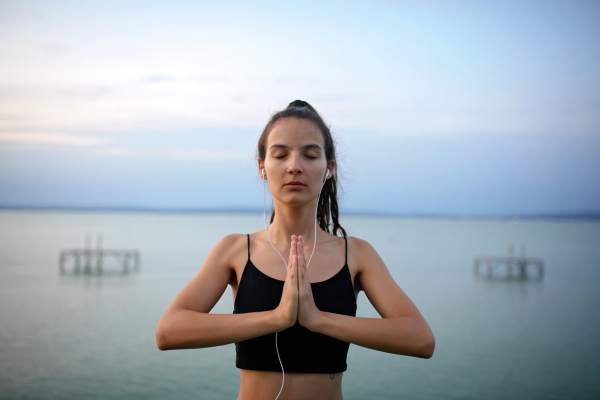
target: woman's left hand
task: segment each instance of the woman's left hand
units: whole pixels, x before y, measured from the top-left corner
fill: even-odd
[[[315,304],[309,279],[306,261],[304,254],[303,237],[299,236],[296,244],[297,248],[295,257],[297,257],[298,273],[298,316],[297,316],[299,324],[310,330],[315,330],[312,328],[316,323],[316,321],[321,313]]]

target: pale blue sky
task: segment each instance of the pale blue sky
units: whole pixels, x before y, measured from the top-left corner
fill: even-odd
[[[0,1],[0,204],[72,206],[190,208],[259,208],[263,199],[254,161],[255,142],[270,114],[295,99],[309,100],[327,120],[339,142],[344,210],[352,211],[408,213],[505,214],[600,211],[600,8],[597,1],[477,1],[265,2],[171,2]]]

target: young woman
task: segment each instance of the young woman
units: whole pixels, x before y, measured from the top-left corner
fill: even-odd
[[[434,337],[427,323],[414,304],[394,281],[381,258],[368,242],[348,236],[338,221],[335,148],[329,129],[315,110],[307,102],[296,100],[285,109],[273,115],[258,141],[258,174],[268,183],[274,203],[270,228],[249,234],[232,234],[225,237],[212,249],[197,274],[178,294],[161,319],[156,330],[157,347],[162,350],[208,347],[236,343],[236,366],[240,368],[241,384],[238,400],[267,399],[342,399],[341,384],[349,343],[391,353],[426,358],[431,358],[435,345]],[[356,318],[356,297],[362,289],[382,318]],[[226,289],[231,284],[234,298],[234,314],[209,314]]]

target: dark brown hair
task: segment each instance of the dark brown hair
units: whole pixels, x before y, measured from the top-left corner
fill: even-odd
[[[264,161],[266,156],[266,144],[268,135],[277,121],[287,118],[293,118],[302,119],[310,121],[317,126],[321,132],[324,140],[325,154],[328,163],[336,159],[334,142],[329,128],[315,109],[307,102],[299,100],[295,100],[288,105],[285,109],[275,113],[271,118],[265,127],[258,141],[258,157]],[[327,232],[330,232],[330,225],[332,225],[332,233],[336,236],[339,230],[343,236],[347,236],[346,232],[343,227],[339,224],[339,213],[337,197],[337,163],[335,163],[332,175],[326,182],[323,187],[319,201],[317,211],[317,220],[320,227]],[[271,224],[275,216],[274,208],[271,215]]]

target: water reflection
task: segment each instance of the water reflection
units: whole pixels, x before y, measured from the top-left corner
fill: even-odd
[[[71,270],[67,270],[61,271],[60,275],[63,277],[81,278],[82,277],[100,277],[104,276],[113,277],[123,277],[139,275],[139,270],[119,269],[86,270],[78,269],[80,270],[75,269]]]
[[[506,299],[516,295],[521,298],[530,296],[537,297],[544,294],[544,284],[543,276],[539,276],[535,275],[531,276],[507,275],[491,275],[483,274],[479,275],[475,274],[474,279],[475,283],[489,295],[493,293]]]
[[[74,270],[66,270],[60,274],[59,283],[60,285],[71,286],[82,286],[87,289],[94,288],[99,289],[105,286],[110,287],[128,287],[138,282],[140,274],[138,272],[116,269],[109,269],[100,271],[94,270],[88,271],[82,270],[78,271]]]
[[[475,277],[479,280],[488,282],[493,283],[516,283],[529,284],[527,283],[538,284],[543,281],[543,276],[535,275],[531,276],[527,275],[526,276],[514,275],[495,275],[479,274],[475,273]]]
[[[516,257],[491,257],[481,256],[474,259],[473,272],[478,277],[482,276],[488,279],[499,278],[503,280],[511,280],[524,281],[533,279],[542,280],[544,275],[544,260],[538,258]]]

